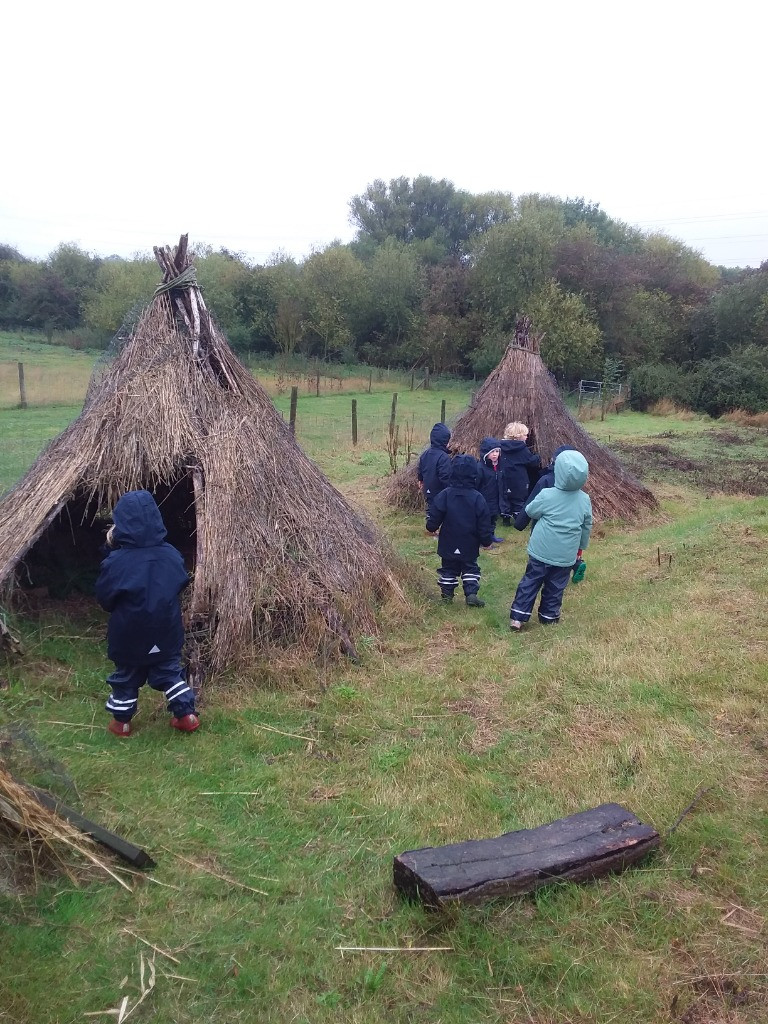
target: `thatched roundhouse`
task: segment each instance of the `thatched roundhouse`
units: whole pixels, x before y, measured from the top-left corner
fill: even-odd
[[[288,647],[311,652],[352,651],[356,634],[375,631],[374,607],[377,602],[402,594],[385,545],[374,527],[351,506],[304,453],[261,386],[235,356],[205,307],[183,235],[177,248],[155,248],[164,282],[113,360],[94,372],[81,415],[46,448],[28,472],[0,502],[0,584],[6,591],[47,582],[52,593],[67,551],[76,553],[76,565],[97,567],[110,510],[123,492],[143,487],[156,495],[171,541],[180,548],[195,575],[188,595],[187,622],[190,632],[203,639],[203,662],[214,670],[251,659],[255,648],[263,655]]]
[[[452,454],[468,453],[478,457],[480,441],[486,436],[500,437],[507,422],[520,421],[529,425],[532,448],[541,458],[546,465],[560,445],[570,445],[582,452],[589,462],[589,479],[585,489],[590,494],[596,521],[611,519],[636,520],[642,511],[659,508],[655,496],[625,469],[616,457],[593,438],[573,417],[564,404],[555,380],[548,371],[539,353],[539,339],[525,331],[518,333],[501,360],[477,392],[470,407],[456,421],[448,447]],[[389,480],[386,496],[394,507],[415,511],[423,509],[423,500],[418,489],[417,464],[415,460]]]

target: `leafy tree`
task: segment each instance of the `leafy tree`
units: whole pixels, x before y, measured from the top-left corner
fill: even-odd
[[[248,281],[251,270],[239,256],[224,249],[215,252],[208,248],[196,258],[197,277],[205,298],[206,304],[235,349],[247,349],[250,342],[250,326],[243,300],[248,288]]]
[[[287,356],[294,354],[303,338],[306,318],[301,273],[301,269],[295,260],[282,254],[276,254],[267,266],[256,268],[248,293],[248,301],[251,320],[250,327],[255,336],[267,339],[273,347]]]
[[[563,232],[563,214],[550,202],[537,196],[524,196],[519,201],[514,219],[491,228],[483,235],[476,238],[473,252],[472,291],[475,305],[482,310],[487,333],[495,329],[512,331],[517,315],[525,306],[531,296],[546,286],[552,278],[557,244]]]
[[[160,279],[159,269],[155,261],[148,258],[137,257],[132,260],[112,259],[104,261],[98,269],[93,288],[83,310],[83,319],[87,327],[112,335],[119,330],[129,312],[148,303]]]
[[[525,311],[531,318],[536,331],[545,333],[541,348],[542,357],[551,372],[567,378],[578,378],[590,373],[602,364],[602,335],[593,315],[588,309],[580,296],[564,292],[555,280],[550,280],[526,302]]]
[[[424,271],[419,261],[409,246],[389,240],[377,249],[370,263],[367,276],[368,290],[359,314],[362,336],[359,340],[361,355],[372,362],[395,360],[412,355],[407,343],[417,336],[421,321],[421,305],[425,289]]]
[[[421,257],[427,262],[434,263],[466,253],[472,237],[510,218],[514,212],[511,197],[502,193],[492,193],[476,196],[461,190],[445,179],[437,180],[427,176],[418,176],[412,180],[406,177],[394,178],[388,183],[378,178],[360,195],[350,201],[350,219],[358,230],[358,245],[367,256],[390,238],[402,243],[418,245]]]
[[[316,334],[322,346],[323,359],[339,355],[351,342],[353,337],[352,326],[355,322],[362,293],[365,287],[365,268],[350,248],[337,243],[323,250],[315,252],[306,259],[302,267],[302,277],[307,311],[306,328]]]

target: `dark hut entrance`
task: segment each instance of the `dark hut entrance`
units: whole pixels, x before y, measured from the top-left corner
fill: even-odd
[[[18,589],[15,593],[22,601],[32,593],[56,600],[66,600],[76,595],[93,599],[94,587],[101,562],[105,556],[105,535],[112,522],[110,510],[100,507],[93,497],[80,492],[59,513],[18,564],[16,574]],[[172,484],[162,483],[150,490],[159,506],[168,534],[166,539],[182,553],[188,571],[195,569],[197,536],[194,491],[191,473],[187,473]]]

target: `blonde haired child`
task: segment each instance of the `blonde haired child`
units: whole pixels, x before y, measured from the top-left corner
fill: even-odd
[[[502,520],[505,526],[510,526],[514,516],[522,510],[525,505],[531,485],[537,480],[541,464],[539,456],[531,452],[526,443],[530,431],[526,424],[515,421],[507,424],[504,431],[504,438],[500,443],[500,456],[498,465],[500,476],[500,509]]]
[[[516,421],[507,424],[504,431],[503,440],[517,440],[526,441],[529,434],[529,428],[523,423]]]

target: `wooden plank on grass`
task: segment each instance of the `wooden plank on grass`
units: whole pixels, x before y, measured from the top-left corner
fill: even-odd
[[[48,793],[28,785],[29,790],[42,805],[56,813],[78,829],[137,868],[152,868],[157,865],[147,852],[105,828],[89,820]]]
[[[455,902],[479,903],[488,899],[523,894],[545,885],[561,881],[583,881],[621,870],[639,860],[659,845],[659,834],[651,827],[640,822],[633,813],[617,804],[609,803],[538,827],[505,834],[497,837],[405,852],[394,858],[394,884],[408,898],[419,900],[429,907],[436,908]]]

